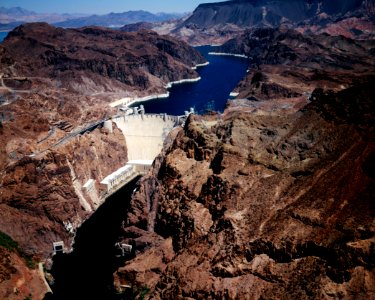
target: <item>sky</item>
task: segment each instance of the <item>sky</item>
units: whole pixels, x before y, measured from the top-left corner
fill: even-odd
[[[223,0],[0,0],[0,6],[7,7],[15,7],[17,6],[40,13],[76,13],[99,14],[106,14],[110,12],[122,12],[132,10],[144,10],[152,12],[189,12],[194,10],[200,3],[219,2]]]

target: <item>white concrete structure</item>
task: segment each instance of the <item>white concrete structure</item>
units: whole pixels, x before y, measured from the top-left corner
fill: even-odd
[[[161,114],[163,115],[153,114],[146,114],[144,115],[130,115],[118,117],[113,119],[117,126],[121,130],[125,137],[128,151],[128,160],[154,160],[161,150],[166,137],[176,124],[178,119],[177,117]]]
[[[89,179],[83,186],[84,191],[88,193],[90,193],[92,190],[93,189],[95,188],[95,180],[93,179]]]
[[[103,179],[100,183],[104,190],[105,194],[102,195],[102,197],[107,197],[112,194],[118,190],[123,186],[138,176],[144,175],[148,172],[151,167],[153,160],[132,160],[134,161],[129,161],[126,165],[120,168]]]
[[[134,165],[125,165],[111,174],[104,178],[100,183],[107,191],[110,191],[120,184],[127,181],[133,174]]]
[[[64,253],[64,243],[63,241],[59,241],[57,242],[53,242],[53,253],[55,254],[60,253]]]
[[[176,126],[179,121],[179,117],[162,114],[145,114],[143,105],[139,108],[133,108],[133,114],[129,115],[125,114],[113,117],[112,120],[122,132],[125,138],[128,152],[128,163],[103,179],[100,183],[102,192],[99,199],[104,199],[138,176],[145,175],[149,170],[156,156],[161,152],[163,145],[165,139],[171,130]],[[95,185],[90,179],[83,187],[85,191],[89,191],[95,189]],[[187,114],[195,112],[192,108]]]
[[[131,254],[133,248],[132,245],[127,244],[123,243],[116,243],[115,246],[117,249],[121,251],[121,256],[125,256],[125,254]]]
[[[211,55],[226,56],[231,56],[243,58],[248,58],[248,56],[241,54],[228,53],[214,52],[210,52],[207,54]]]
[[[112,122],[111,120],[108,120],[104,122],[103,127],[103,128],[107,129],[110,133],[113,133],[113,129]]]

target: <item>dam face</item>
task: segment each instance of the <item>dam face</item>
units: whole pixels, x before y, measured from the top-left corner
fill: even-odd
[[[143,115],[129,115],[118,117],[113,120],[123,133],[126,140],[128,152],[128,161],[153,161],[157,155],[161,152],[165,138],[174,127],[177,121],[177,117],[167,115],[153,114],[147,114]]]

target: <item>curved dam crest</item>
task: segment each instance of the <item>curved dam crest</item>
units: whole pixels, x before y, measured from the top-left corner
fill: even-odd
[[[120,128],[124,135],[126,140],[128,152],[128,157],[129,161],[140,160],[149,161],[153,161],[160,152],[163,146],[164,140],[177,123],[178,117],[168,115],[148,114],[143,115],[131,115],[123,116],[112,119],[119,129]]]

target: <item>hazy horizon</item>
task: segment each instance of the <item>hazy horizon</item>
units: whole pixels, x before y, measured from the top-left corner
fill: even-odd
[[[164,0],[160,1],[150,0],[140,0],[136,1],[126,0],[109,0],[105,1],[99,0],[83,0],[79,1],[73,0],[55,1],[47,2],[44,0],[2,0],[0,5],[7,8],[16,7],[20,7],[38,13],[70,13],[93,14],[106,14],[112,12],[116,13],[133,10],[143,10],[155,13],[161,12],[170,13],[183,13],[193,11],[200,3],[224,2],[219,0],[192,0],[188,1]]]

